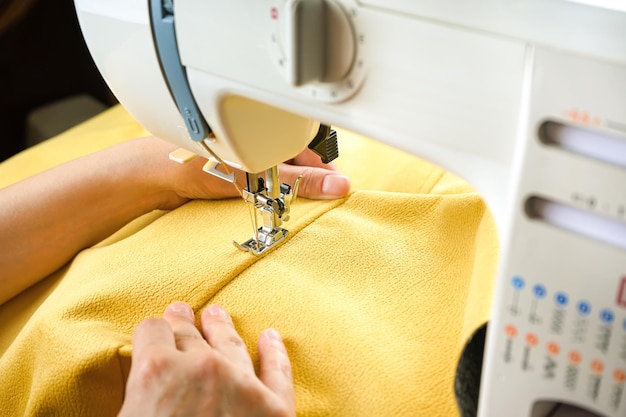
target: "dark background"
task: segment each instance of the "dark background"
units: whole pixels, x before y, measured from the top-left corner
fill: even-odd
[[[0,32],[0,162],[25,148],[25,135],[26,117],[34,108],[77,94],[88,94],[108,106],[114,104],[115,100],[104,83],[93,63],[80,32],[72,0],[35,0],[29,10],[21,16],[7,29]],[[0,14],[7,10],[0,0]]]

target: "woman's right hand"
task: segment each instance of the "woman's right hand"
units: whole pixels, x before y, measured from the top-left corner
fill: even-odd
[[[150,318],[139,324],[134,332],[132,362],[124,403],[118,417],[141,416],[214,416],[227,416],[290,417],[295,416],[295,397],[290,364],[284,344],[275,330],[269,328],[260,335],[258,346],[260,361],[260,376],[256,376],[252,362],[245,345],[235,329],[228,313],[217,305],[212,305],[203,311],[201,318],[201,333],[195,326],[193,311],[186,303],[176,302],[167,307],[162,318]]]

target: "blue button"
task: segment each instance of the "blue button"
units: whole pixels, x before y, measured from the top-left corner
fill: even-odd
[[[512,284],[515,289],[520,290],[524,288],[524,279],[519,276],[514,276],[512,280]]]
[[[539,284],[536,284],[533,288],[533,292],[537,298],[543,298],[545,297],[547,293],[546,289],[543,285]]]
[[[580,301],[577,306],[578,311],[581,315],[586,316],[591,312],[591,306],[588,302],[584,301]]]
[[[568,303],[568,297],[565,293],[561,292],[559,292],[555,294],[555,301],[558,306],[565,307]]]
[[[603,309],[600,313],[600,318],[602,322],[609,324],[613,322],[615,317],[613,312],[609,309]]]

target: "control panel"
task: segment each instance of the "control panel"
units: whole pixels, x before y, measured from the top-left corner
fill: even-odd
[[[481,387],[481,416],[511,415],[508,407],[515,407],[520,416],[537,417],[554,416],[585,416],[620,417],[626,414],[626,187],[626,103],[622,95],[610,93],[618,86],[626,91],[626,68],[547,49],[536,48],[533,58],[532,86],[528,92],[527,130],[516,163],[520,173],[517,186],[511,237],[506,247],[486,353],[486,366]],[[568,77],[562,77],[562,71],[568,71]]]

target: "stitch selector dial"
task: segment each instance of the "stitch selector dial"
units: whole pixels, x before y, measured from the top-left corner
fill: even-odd
[[[363,63],[359,55],[359,44],[365,38],[356,31],[357,22],[357,7],[349,1],[321,0],[288,0],[281,2],[275,1],[269,12],[272,20],[271,47],[273,57],[286,81],[301,92],[320,101],[341,101],[354,93],[363,78]]]
[[[285,6],[284,35],[284,44],[287,63],[287,75],[291,85],[300,86],[314,81],[329,82],[334,82],[342,79],[347,73],[352,65],[354,54],[354,38],[352,29],[347,17],[339,5],[332,1],[318,0],[288,0]]]

